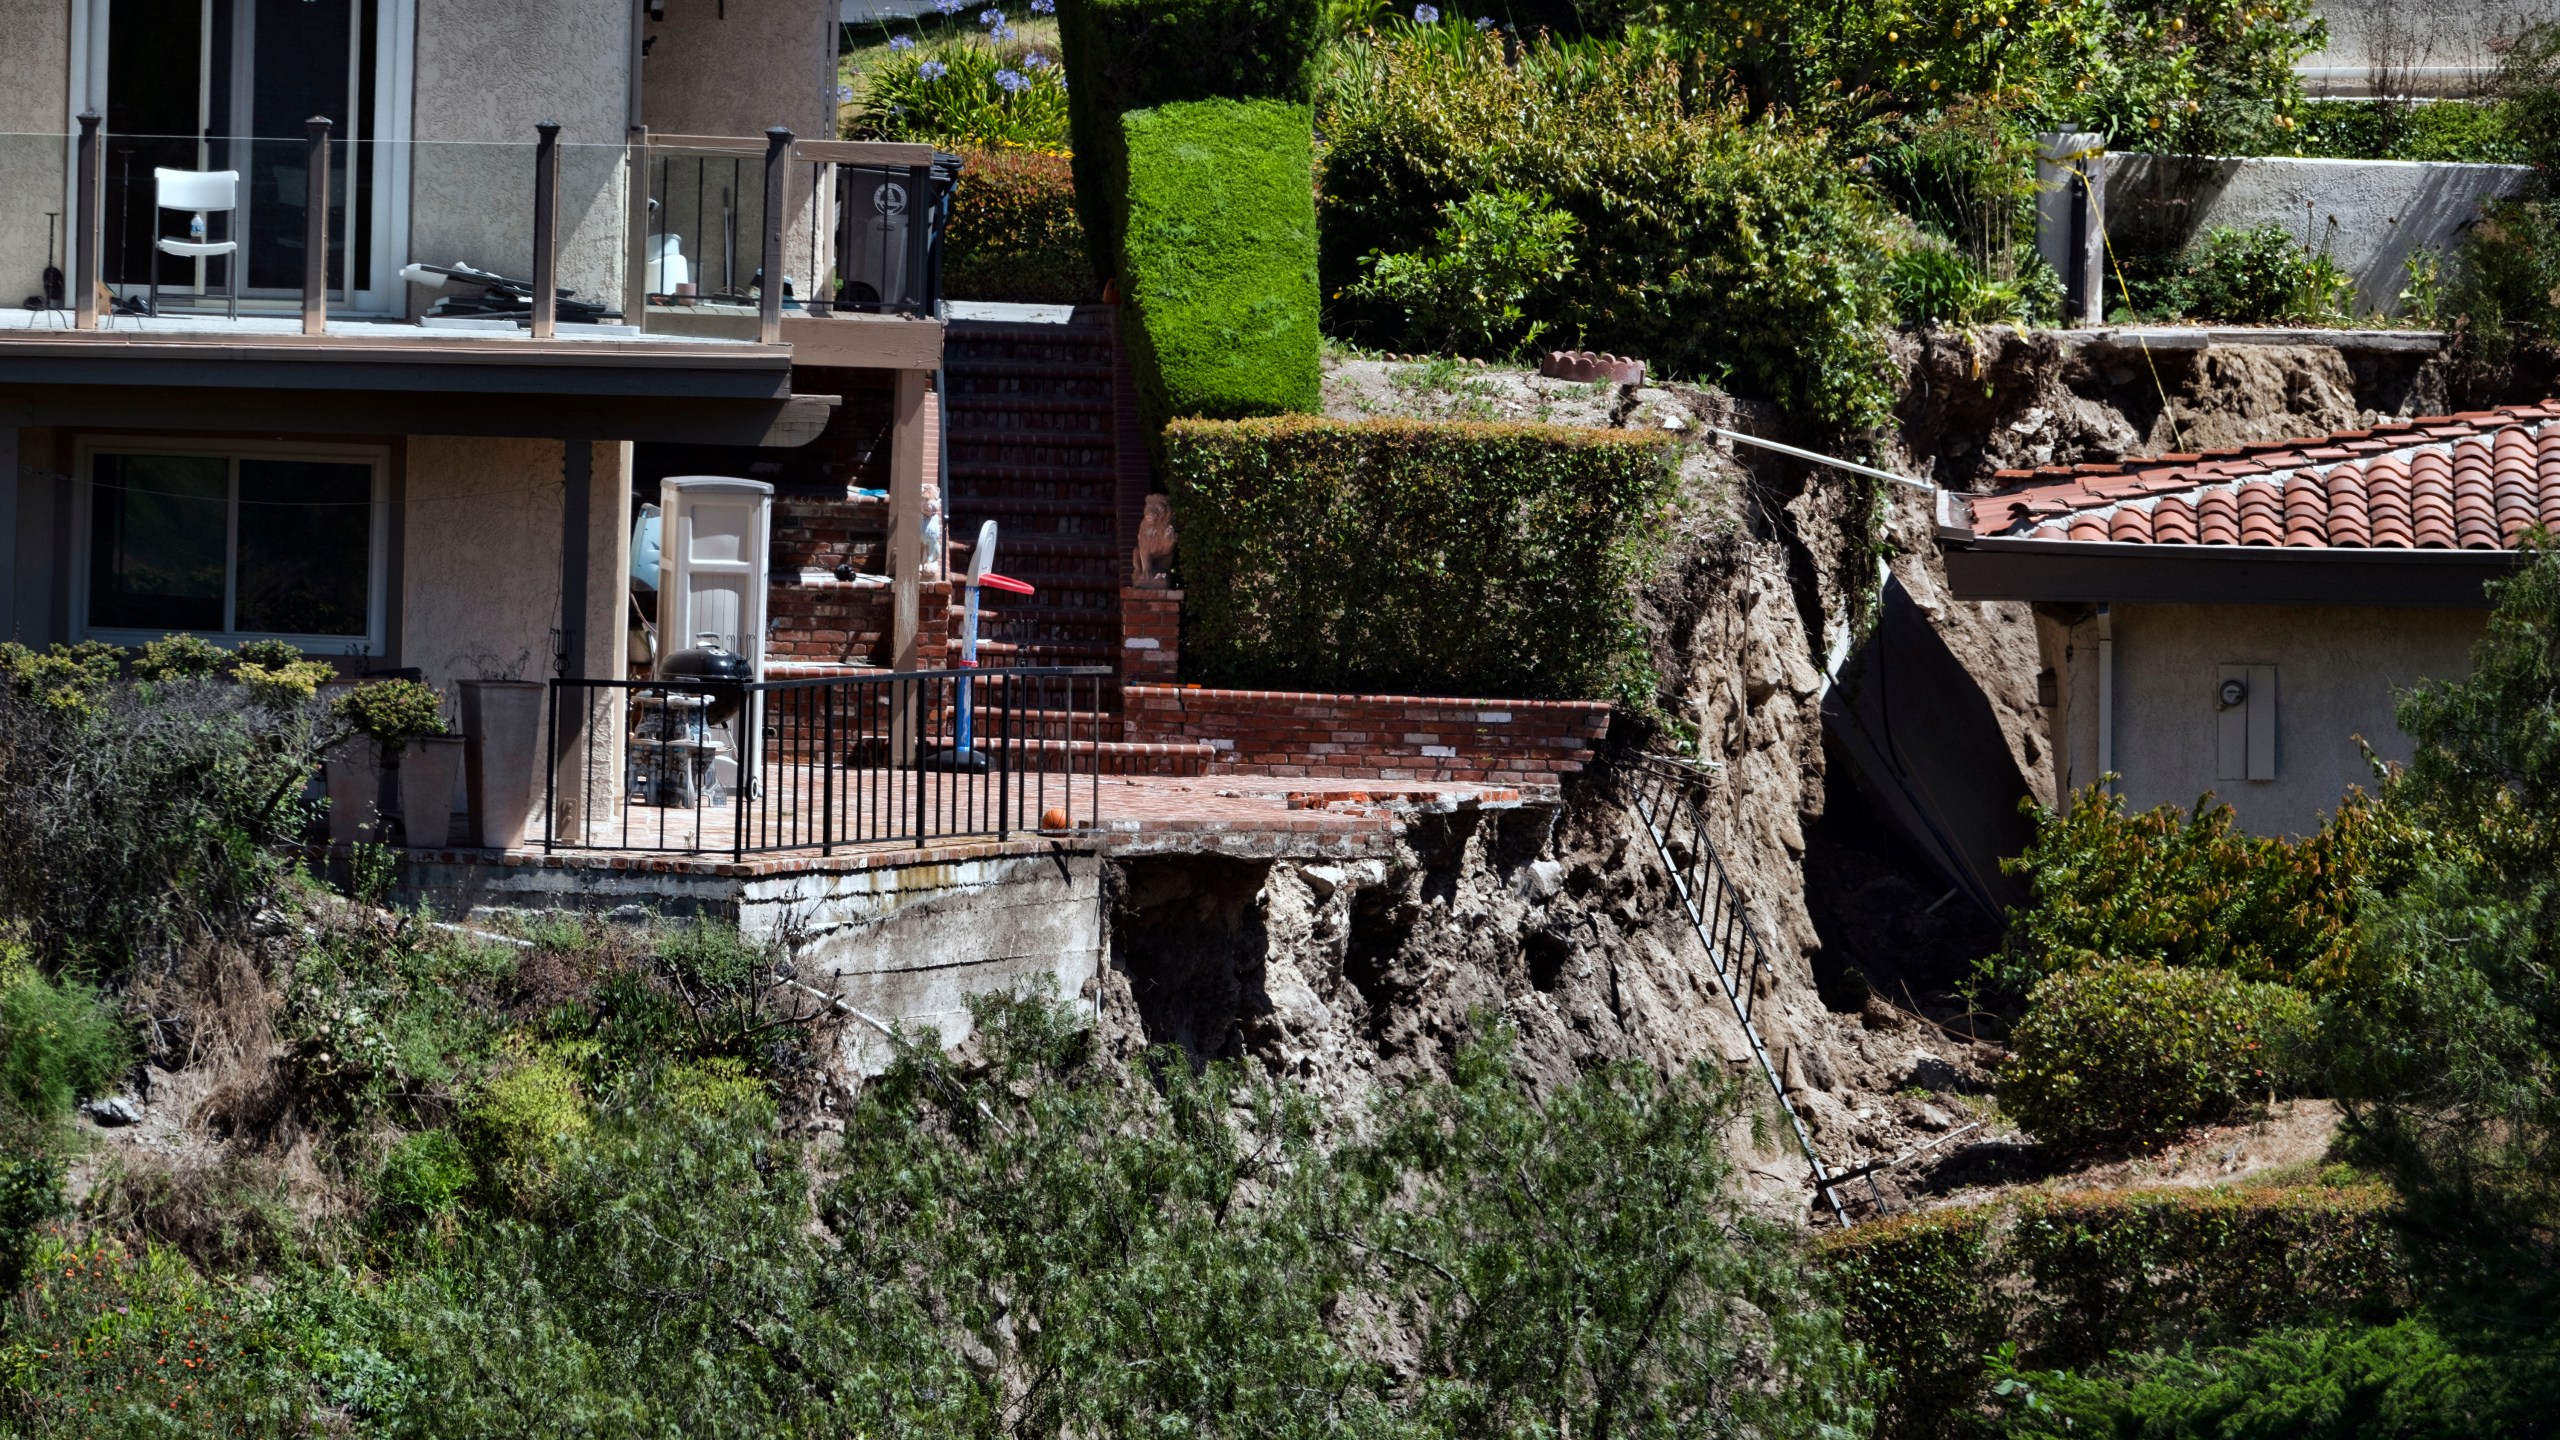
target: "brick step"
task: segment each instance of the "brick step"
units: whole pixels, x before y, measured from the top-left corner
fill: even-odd
[[[1011,393],[986,395],[961,393],[955,389],[946,406],[956,421],[962,415],[1046,414],[1111,416],[1113,409],[1111,398],[1045,394]]]
[[[1039,517],[1112,520],[1110,509],[1078,497],[976,493],[955,484],[951,507],[952,533],[974,536],[978,522],[988,518],[1000,520],[1002,530],[1009,532],[1015,517]],[[1073,526],[1024,526],[1025,531],[1042,530],[1043,541],[1093,540]],[[1035,537],[1026,532],[1025,541]]]
[[[989,641],[981,639],[979,662],[980,668],[995,668],[1008,665],[1110,665],[1117,659],[1117,645],[1109,640],[1077,640]],[[945,645],[946,664],[956,665],[960,655],[960,641],[952,638]]]
[[[1050,381],[1084,382],[1100,387],[1107,397],[1112,382],[1113,368],[1107,357],[1087,364],[1061,363],[1054,360],[1032,361],[1000,357],[974,357],[947,347],[945,362],[946,373],[959,381],[1002,380],[1016,383]]]
[[[953,460],[955,464],[1087,469],[1106,472],[1112,468],[1112,441],[1108,433],[1018,430],[955,430],[952,436]]]

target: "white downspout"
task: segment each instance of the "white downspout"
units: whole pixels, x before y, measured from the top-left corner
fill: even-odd
[[[2115,752],[2114,743],[2114,643],[2110,605],[2101,603],[2096,608],[2098,667],[2097,732],[2099,783],[2106,793],[2114,793]]]

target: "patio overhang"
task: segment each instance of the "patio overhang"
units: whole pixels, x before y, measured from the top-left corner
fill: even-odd
[[[2518,569],[2523,557],[2508,551],[2314,548],[2142,544],[1987,538],[1949,527],[1939,533],[1951,592],[1957,599],[2079,603],[2210,603],[2448,608],[2485,608],[2490,604],[2485,585]]]
[[[336,323],[323,335],[271,333],[251,321],[188,327],[0,333],[0,424],[657,441],[772,447],[796,447],[818,436],[839,397],[792,393],[790,345],[609,336],[533,340],[520,334],[439,331],[411,325]]]

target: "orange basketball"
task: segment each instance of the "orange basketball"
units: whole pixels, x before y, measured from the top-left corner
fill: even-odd
[[[1058,807],[1050,807],[1044,811],[1042,818],[1042,828],[1052,830],[1062,830],[1068,828],[1069,818],[1065,809]]]

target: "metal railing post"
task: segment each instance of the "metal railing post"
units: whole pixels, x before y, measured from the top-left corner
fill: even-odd
[[[554,337],[557,313],[556,222],[559,188],[557,142],[561,127],[557,121],[547,120],[537,123],[533,244],[531,336],[538,339]]]
[[[794,136],[790,128],[775,126],[764,131],[769,145],[765,158],[764,227],[759,315],[759,343],[770,345],[779,343],[784,279],[782,275],[785,203],[788,181],[788,151]]]
[[[545,786],[544,824],[544,850],[547,856],[555,850],[557,824],[557,790],[559,713],[561,682],[555,678],[549,685],[544,760]]]
[[[103,239],[103,201],[101,181],[104,156],[103,116],[93,110],[78,115],[76,214],[70,231],[74,255],[74,312],[76,328],[87,330],[99,328],[98,290]]]
[[[330,159],[329,139],[333,123],[325,117],[314,116],[307,120],[305,260],[301,306],[301,332],[306,335],[324,335],[327,315],[327,250],[329,233]]]

